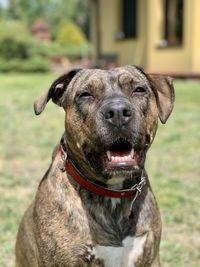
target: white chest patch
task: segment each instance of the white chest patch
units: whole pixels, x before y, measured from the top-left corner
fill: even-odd
[[[137,260],[140,255],[142,255],[147,235],[147,233],[139,237],[126,237],[123,241],[123,246],[121,247],[101,246],[98,245],[94,247],[94,249],[93,253],[94,253],[96,258],[103,260],[104,260],[105,267],[134,267]]]

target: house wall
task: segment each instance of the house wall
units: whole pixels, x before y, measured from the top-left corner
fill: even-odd
[[[194,18],[193,15],[193,3],[199,0],[185,0],[184,5],[184,25],[183,40],[183,44],[179,46],[161,48],[160,44],[163,36],[163,14],[162,16],[163,5],[162,7],[164,1],[160,0],[152,0],[148,2],[148,17],[153,19],[149,19],[148,28],[148,43],[147,62],[146,67],[147,71],[158,72],[190,72],[195,70],[192,58],[192,52],[194,44],[193,39],[193,31],[191,30],[193,23]]]
[[[191,47],[192,59],[192,70],[195,72],[200,72],[200,28],[199,30],[200,24],[200,1],[198,0],[193,0],[193,4],[192,15],[193,20],[191,25],[190,30],[193,36],[193,46]]]
[[[146,0],[140,0],[139,2],[138,0],[137,12],[138,16],[137,17],[137,36],[138,37],[129,39],[119,40],[115,42],[115,48],[119,56],[119,63],[120,65],[133,64],[143,67],[147,66],[146,65],[147,51],[147,30],[146,26],[147,22],[147,13]],[[118,11],[119,15],[120,13],[120,5],[118,5],[119,10]]]
[[[117,54],[118,58],[117,63],[120,65],[130,64],[134,64],[139,65],[144,67],[146,59],[146,23],[146,11],[145,0],[138,1],[138,19],[137,23],[138,27],[138,33],[136,38],[125,39],[121,40],[117,40],[117,35],[121,30],[121,0],[100,0],[99,3],[100,25],[100,46],[101,54]],[[95,41],[96,43],[97,37],[95,31],[95,26],[97,22],[94,12],[92,12],[92,17],[91,21],[92,33],[94,45],[96,47]],[[95,49],[94,53],[95,57],[97,52]],[[93,5],[94,8],[94,2]]]
[[[163,14],[163,8],[164,0],[138,0],[138,34],[136,38],[131,39],[117,40],[116,36],[120,30],[121,20],[120,22],[121,8],[121,0],[99,0],[100,16],[100,33],[101,41],[100,46],[101,54],[111,54],[116,53],[118,56],[118,65],[135,64],[144,67],[146,71],[155,72],[200,72],[200,32],[199,28],[200,22],[200,0],[184,0],[184,22],[183,43],[181,46],[171,47],[161,47],[161,42],[163,38],[164,19]],[[94,26],[96,22],[95,16],[93,14],[92,24],[94,33]],[[95,41],[95,32],[93,35]]]

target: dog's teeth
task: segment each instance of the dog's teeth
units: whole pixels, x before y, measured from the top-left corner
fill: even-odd
[[[107,151],[107,156],[109,160],[110,162],[111,160],[111,152],[109,151]]]
[[[80,150],[80,145],[77,141],[77,146]]]
[[[131,156],[133,159],[134,155],[134,148],[132,148],[131,151]]]
[[[128,155],[127,160],[131,160],[132,158],[133,157],[129,156]]]

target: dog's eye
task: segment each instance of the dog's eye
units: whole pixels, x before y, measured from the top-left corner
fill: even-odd
[[[138,93],[142,93],[146,92],[146,88],[141,86],[136,87],[134,90],[134,94],[135,92]]]
[[[93,98],[93,96],[90,92],[86,91],[81,92],[78,96],[79,98],[80,99],[84,99]]]

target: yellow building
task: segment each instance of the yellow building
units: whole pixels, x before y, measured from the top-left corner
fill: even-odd
[[[91,18],[92,40],[94,44],[94,55],[96,59],[103,58],[112,61],[116,59],[117,65],[134,64],[139,65],[149,72],[170,73],[185,75],[200,75],[200,0],[91,0]]]

